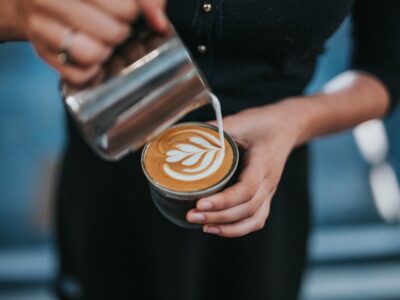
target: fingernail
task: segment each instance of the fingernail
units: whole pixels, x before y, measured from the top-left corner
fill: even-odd
[[[211,202],[205,201],[203,202],[199,202],[198,206],[196,207],[200,210],[208,210],[212,209],[213,206]]]
[[[192,222],[200,222],[205,221],[205,216],[202,214],[196,213],[192,213],[194,214],[190,214],[189,219]]]
[[[220,230],[218,228],[214,227],[205,227],[204,230],[204,232],[212,234],[219,234],[220,232]]]

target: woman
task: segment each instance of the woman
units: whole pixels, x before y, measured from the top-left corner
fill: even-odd
[[[166,221],[152,205],[140,167],[139,153],[133,154],[116,163],[108,163],[96,157],[71,127],[60,183],[57,212],[62,275],[74,275],[82,286],[82,299],[293,299],[297,297],[305,262],[309,224],[307,178],[307,142],[315,137],[350,128],[364,121],[385,115],[398,97],[400,77],[400,20],[396,14],[400,7],[400,2],[368,0],[360,1],[278,0],[230,1],[169,0],[166,7],[168,15],[193,54],[213,90],[222,101],[225,128],[246,150],[244,165],[238,182],[220,193],[200,200],[196,208],[186,215],[190,222],[203,224],[203,232],[182,229]],[[83,1],[39,0],[31,8],[28,1],[21,1],[21,21],[14,31],[30,38],[40,55],[60,72],[64,79],[76,84],[84,83],[95,74],[112,49],[129,35],[128,25],[142,10],[155,30],[163,31],[166,27],[162,1],[100,0]],[[303,92],[313,73],[316,61],[328,38],[350,12],[353,12],[355,52],[351,70],[332,80],[321,92],[311,96],[304,96]],[[195,112],[185,119],[206,121],[213,118],[212,110],[205,108]],[[65,60],[66,53],[73,63]]]

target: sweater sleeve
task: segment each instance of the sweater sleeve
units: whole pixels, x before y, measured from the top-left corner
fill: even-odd
[[[384,83],[389,92],[391,100],[391,111],[394,107],[396,102],[400,101],[400,0],[357,0],[354,7],[353,16],[353,34],[354,44],[352,62],[353,69],[364,71],[376,77]]]

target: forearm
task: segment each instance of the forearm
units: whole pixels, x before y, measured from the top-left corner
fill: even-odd
[[[383,84],[377,79],[364,73],[351,72],[347,72],[330,81],[320,93],[308,97],[292,99],[283,102],[282,105],[287,109],[295,127],[298,131],[297,145],[304,143],[316,137],[336,132],[353,127],[361,123],[370,119],[382,117],[387,111],[389,107],[389,96]]]
[[[24,9],[24,5],[21,5],[24,0],[0,0],[0,41],[6,41],[25,40],[26,38],[20,21],[21,17],[22,10]]]

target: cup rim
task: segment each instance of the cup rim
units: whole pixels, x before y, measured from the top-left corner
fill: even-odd
[[[239,160],[239,150],[237,145],[233,139],[229,134],[224,131],[224,138],[228,141],[231,146],[234,155],[233,156],[234,161],[229,171],[225,177],[215,184],[208,188],[203,189],[194,191],[186,192],[172,190],[165,187],[157,183],[151,178],[147,172],[145,167],[144,160],[147,150],[152,141],[148,142],[144,147],[142,151],[141,158],[141,166],[143,172],[150,184],[162,193],[167,196],[179,200],[191,200],[196,199],[210,195],[215,193],[222,189],[233,176],[238,166]],[[178,123],[168,128],[174,128],[182,126],[193,125],[199,126],[207,128],[214,130],[218,132],[218,127],[207,123],[197,122],[185,122],[181,123]]]

